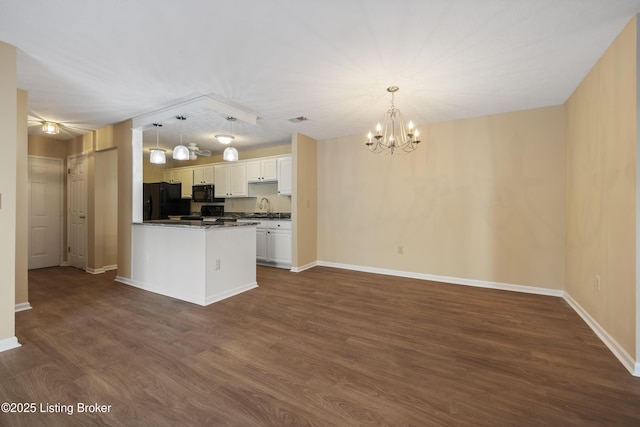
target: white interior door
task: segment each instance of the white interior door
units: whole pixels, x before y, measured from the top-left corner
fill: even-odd
[[[68,260],[70,266],[86,270],[86,241],[87,235],[86,231],[87,227],[87,155],[79,155],[68,158]]]
[[[28,209],[29,219],[29,247],[28,268],[32,269],[56,266],[61,264],[62,228],[62,199],[63,177],[63,163],[62,159],[36,157],[30,156],[28,161],[29,167],[28,177],[29,181]]]

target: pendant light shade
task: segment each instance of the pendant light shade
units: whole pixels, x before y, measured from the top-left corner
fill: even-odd
[[[230,146],[226,148],[225,149],[223,153],[223,160],[228,161],[238,161],[239,159],[238,151],[234,147]]]
[[[173,151],[173,159],[178,160],[189,160],[190,156],[189,150],[185,145],[184,147],[183,143],[182,122],[187,118],[183,116],[179,116],[175,117],[180,121],[180,144],[175,147]]]
[[[166,162],[165,150],[159,148],[159,128],[163,125],[158,123],[152,123],[156,127],[156,131],[157,136],[156,141],[156,148],[151,149],[150,158],[150,163],[155,164],[165,164]]]
[[[229,123],[229,135],[217,135],[215,136],[218,141],[224,144],[230,144],[234,139],[232,132],[232,124],[237,118],[230,116],[226,118]],[[228,161],[234,162],[239,160],[239,157],[237,149],[230,145],[226,147],[223,153],[223,160]]]
[[[159,149],[153,149],[151,150],[150,159],[150,163],[155,164],[165,164],[166,162],[165,150]]]
[[[189,160],[190,155],[187,147],[183,145],[179,145],[174,148],[173,153],[173,159],[178,160]]]

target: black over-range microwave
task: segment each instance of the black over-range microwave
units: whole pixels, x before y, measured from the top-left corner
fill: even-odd
[[[206,184],[202,185],[194,185],[192,188],[192,201],[195,202],[209,203],[216,202],[224,202],[224,198],[215,198],[214,185],[212,184]]]

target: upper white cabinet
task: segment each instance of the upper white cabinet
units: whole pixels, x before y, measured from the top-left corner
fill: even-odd
[[[194,185],[203,184],[215,184],[214,170],[214,166],[212,165],[210,166],[201,166],[193,168],[193,181]]]
[[[173,183],[182,183],[182,198],[192,198],[192,185],[209,184],[215,184],[215,197],[220,198],[243,197],[249,197],[249,183],[277,182],[279,196],[288,196],[292,195],[292,159],[291,155],[276,156],[230,163],[221,163],[168,169],[163,172],[163,181]]]
[[[247,162],[247,179],[249,183],[262,182],[273,182],[277,180],[277,159],[273,158],[269,158],[265,159],[261,159]]]
[[[178,169],[173,169],[167,170],[163,172],[163,181],[173,183],[181,183],[181,198],[191,198],[192,194],[193,176],[193,169],[189,168],[180,168]]]
[[[278,194],[284,196],[292,194],[292,160],[291,156],[277,157],[277,172],[278,190]]]
[[[215,195],[215,197],[227,198],[236,197],[248,197],[247,167],[246,163],[231,163],[229,164],[214,165]]]

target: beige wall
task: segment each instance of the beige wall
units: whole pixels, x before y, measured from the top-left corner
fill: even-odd
[[[117,149],[109,149],[95,152],[94,172],[96,185],[94,202],[95,212],[94,258],[90,264],[97,272],[106,269],[112,269],[117,263],[117,241],[118,193],[117,189],[118,177]]]
[[[43,136],[28,135],[28,156],[35,156],[65,159],[66,162],[67,150],[67,140],[61,140]]]
[[[416,152],[406,155],[382,156],[369,153],[361,135],[318,142],[318,258],[323,261],[451,277],[557,289],[562,289],[564,278],[564,179],[563,107],[558,106],[422,126],[423,143]],[[398,254],[400,245],[404,253]]]
[[[0,240],[0,341],[12,339],[15,335],[16,246],[16,195],[17,127],[18,120],[17,113],[17,105],[16,50],[13,46],[0,42],[0,144],[2,151],[0,158],[0,236],[5,237]]]
[[[292,263],[294,268],[304,267],[316,262],[318,258],[317,247],[318,208],[317,203],[318,181],[318,156],[317,141],[302,134],[294,134],[292,142],[293,161],[292,168],[293,192],[292,215],[293,219],[292,254]]]
[[[16,258],[15,262],[16,286],[15,304],[28,303],[28,135],[28,125],[27,121],[28,113],[28,101],[27,92],[22,90],[18,90],[17,101],[18,116],[17,137],[17,156],[16,169],[17,173],[16,180],[17,189],[16,198]]]
[[[636,82],[637,70],[636,19],[633,18],[579,86],[566,103],[566,126],[567,164],[566,172],[567,192],[566,226],[567,232],[566,259],[566,290],[611,336],[631,354],[635,356],[636,325],[636,223],[635,219],[636,187]],[[600,291],[596,285],[596,275],[601,277]]]

